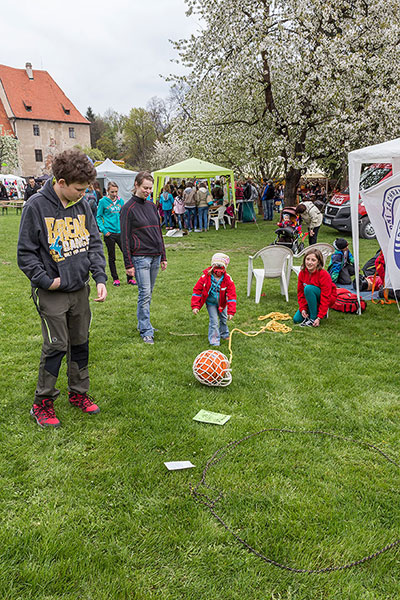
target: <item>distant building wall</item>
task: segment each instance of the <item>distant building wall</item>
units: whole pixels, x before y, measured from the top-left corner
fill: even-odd
[[[19,157],[21,172],[23,176],[37,176],[42,174],[51,172],[51,163],[54,156],[60,152],[72,148],[77,145],[90,147],[90,125],[69,123],[42,121],[15,119],[15,132],[20,142],[19,147]]]

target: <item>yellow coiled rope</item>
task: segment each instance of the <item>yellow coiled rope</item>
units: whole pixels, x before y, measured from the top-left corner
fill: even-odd
[[[230,353],[229,358],[229,362],[231,366],[233,354],[232,349],[232,337],[234,332],[238,332],[248,337],[255,337],[258,335],[267,331],[277,332],[286,334],[293,329],[277,321],[288,320],[292,319],[288,313],[272,312],[267,315],[259,316],[258,319],[259,321],[263,321],[267,319],[272,319],[257,332],[247,332],[240,330],[242,329],[235,328],[230,332],[228,349]]]

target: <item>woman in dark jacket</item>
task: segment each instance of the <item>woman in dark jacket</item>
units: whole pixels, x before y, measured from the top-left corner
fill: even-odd
[[[151,194],[153,186],[153,178],[149,172],[143,171],[137,174],[134,185],[134,193],[131,199],[123,205],[120,215],[121,221],[121,240],[126,272],[131,277],[136,279],[138,286],[138,303],[137,307],[138,329],[144,342],[150,344],[154,344],[154,329],[150,320],[150,306],[152,293],[160,265],[162,270],[166,270],[167,264],[164,242],[158,212],[155,204],[147,199]]]

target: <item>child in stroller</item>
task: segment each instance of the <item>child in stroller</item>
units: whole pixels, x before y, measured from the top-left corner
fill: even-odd
[[[281,214],[281,221],[277,224],[279,229],[275,230],[277,237],[273,243],[275,245],[281,245],[290,248],[294,254],[300,253],[304,248],[304,244],[301,237],[301,227],[294,207],[285,207]]]

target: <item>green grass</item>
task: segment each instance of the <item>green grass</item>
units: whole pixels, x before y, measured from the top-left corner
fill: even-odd
[[[65,367],[60,378],[61,395],[55,406],[63,427],[56,431],[42,430],[29,418],[41,345],[39,319],[30,297],[29,282],[16,265],[16,245],[19,217],[12,214],[0,216],[1,429],[0,482],[0,598],[7,600],[210,599],[333,600],[391,600],[400,597],[398,549],[352,570],[322,575],[297,575],[276,569],[249,553],[190,495],[189,486],[199,482],[207,460],[228,442],[265,428],[320,429],[376,444],[397,461],[400,448],[398,396],[399,317],[396,306],[369,305],[362,317],[333,312],[318,329],[295,328],[287,335],[266,333],[252,339],[237,334],[233,336],[233,383],[225,390],[201,386],[192,375],[193,358],[207,347],[207,312],[191,315],[190,298],[193,285],[215,251],[225,251],[231,256],[230,272],[238,289],[238,312],[232,324],[245,330],[258,330],[257,316],[277,310],[294,314],[296,308],[295,277],[291,280],[289,305],[280,294],[278,280],[266,280],[260,305],[246,297],[247,256],[274,240],[273,225],[262,222],[168,241],[168,270],[158,276],[152,304],[153,325],[160,329],[153,347],[142,344],[136,330],[136,289],[124,284],[119,289],[111,288],[105,304],[93,304],[90,365],[91,391],[102,409],[97,418],[79,413],[67,403]],[[236,532],[259,551],[280,562],[300,568],[314,568],[358,559],[400,537],[399,469],[363,446],[322,436],[267,433],[241,444],[209,471],[207,482],[225,493],[216,510]],[[192,418],[200,408],[233,414],[224,428],[197,423]],[[192,460],[196,469],[168,473],[162,462],[169,460]],[[377,242],[360,241],[362,263],[375,253]],[[333,241],[336,232],[323,226],[318,241]],[[172,336],[170,332],[198,334],[187,337]]]

